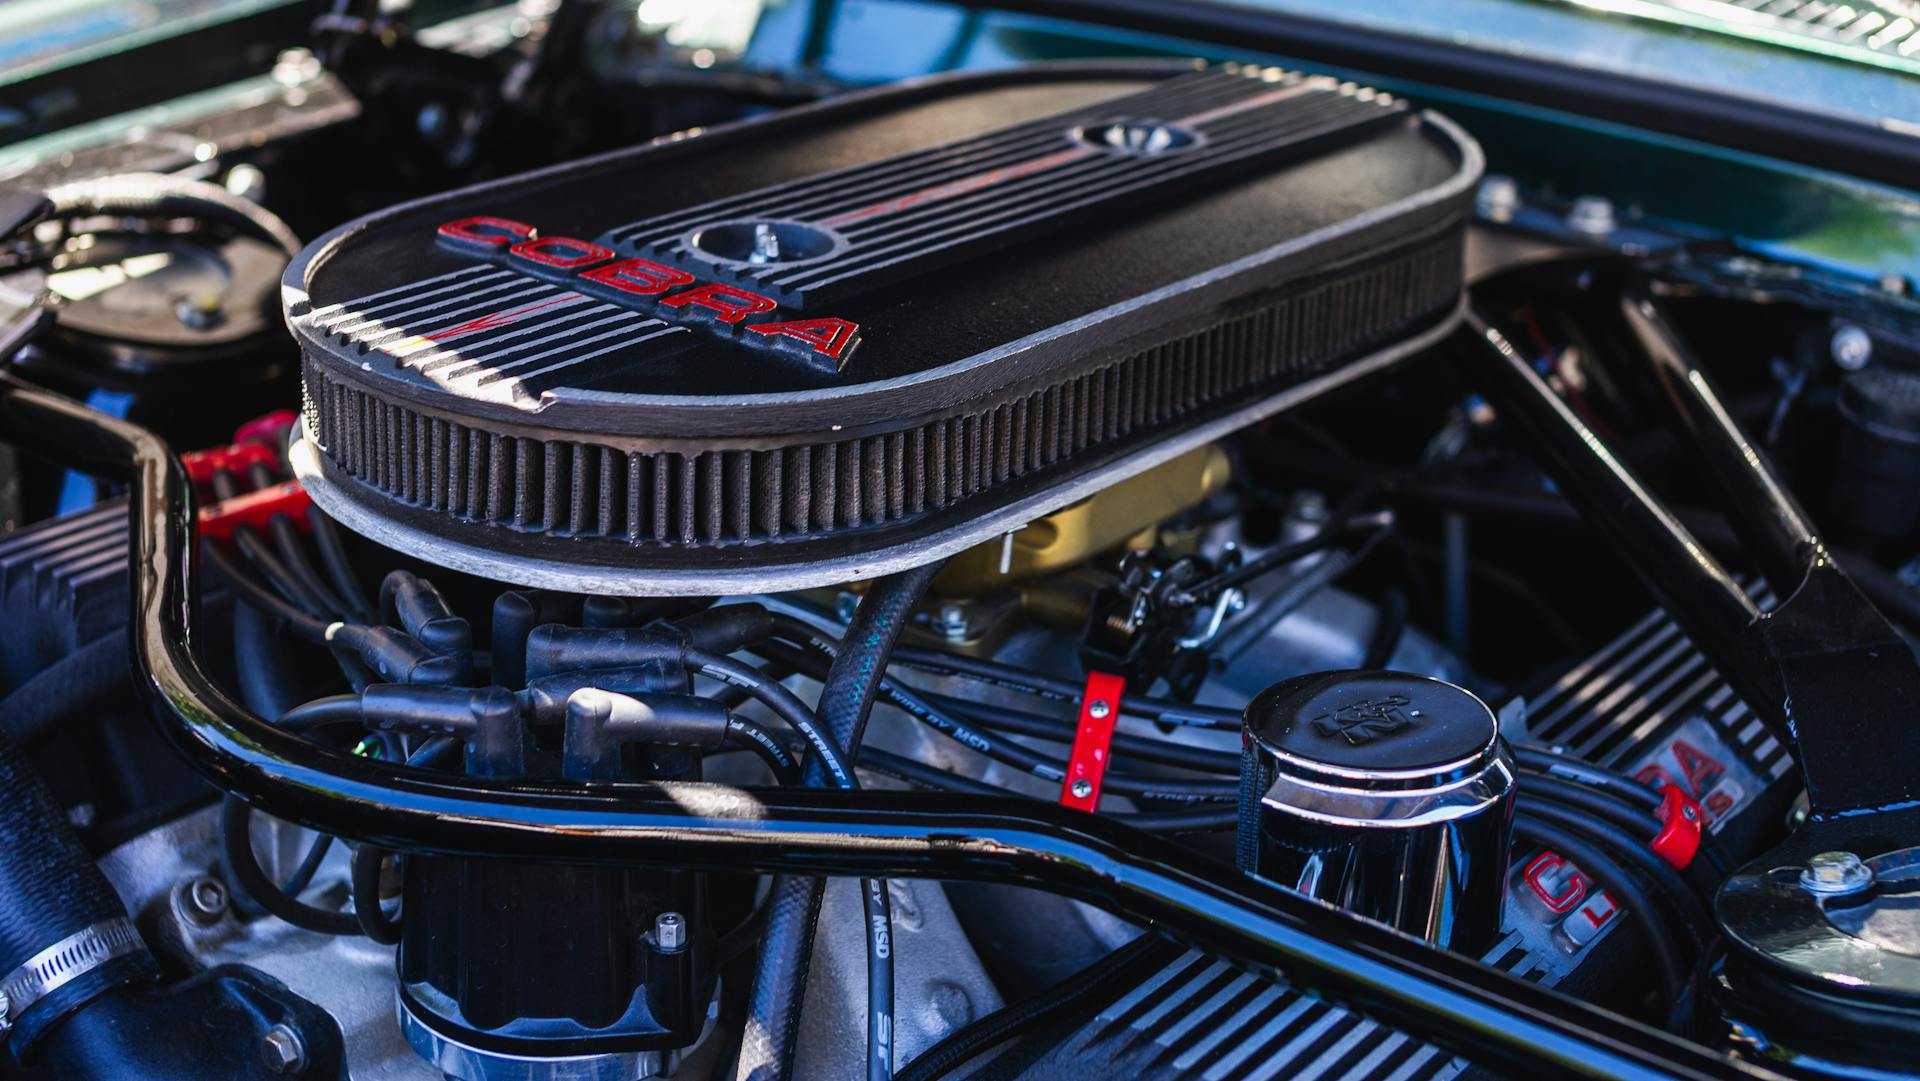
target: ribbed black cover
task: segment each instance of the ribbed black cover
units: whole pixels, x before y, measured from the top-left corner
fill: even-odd
[[[468,522],[495,523],[526,531],[641,544],[720,545],[807,537],[899,522],[958,506],[987,489],[1046,470],[1085,450],[1152,433],[1253,393],[1288,386],[1450,309],[1459,291],[1461,232],[1450,228],[1397,255],[1088,373],[990,405],[882,436],[754,450],[717,444],[700,452],[623,450],[607,442],[525,438],[499,433],[368,394],[308,362],[306,415],[331,463],[351,478],[399,502]]]

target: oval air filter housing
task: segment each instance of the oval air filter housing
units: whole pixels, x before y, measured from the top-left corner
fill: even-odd
[[[873,91],[403,205],[335,230],[297,260],[285,277],[288,319],[304,350],[305,432],[296,461],[319,504],[367,536],[448,566],[522,584],[617,594],[745,592],[824,584],[885,573],[969,546],[1438,339],[1459,314],[1462,221],[1481,168],[1478,148],[1448,122],[1361,87],[1269,69],[1071,63],[934,79]]]

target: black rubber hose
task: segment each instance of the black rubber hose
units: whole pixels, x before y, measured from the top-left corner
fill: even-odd
[[[15,743],[0,734],[0,850],[6,857],[0,860],[0,976],[11,972],[43,951],[91,927],[127,918],[127,913],[110,884],[78,840],[58,802]],[[20,1058],[55,1022],[103,993],[126,982],[147,977],[155,970],[152,956],[143,948],[77,977],[34,1003],[15,1003],[9,1045]]]
[[[351,614],[347,602],[335,592],[307,556],[291,517],[285,514],[276,514],[269,521],[269,530],[281,562],[306,592],[317,600],[325,614],[346,618]]]
[[[278,717],[298,705],[306,696],[302,689],[302,680],[295,666],[296,652],[283,648],[278,627],[269,614],[249,604],[237,602],[233,607],[233,646],[236,687],[247,706],[261,716]]]
[[[1659,793],[1624,774],[1541,746],[1514,742],[1512,749],[1518,764],[1525,769],[1534,770],[1601,789],[1622,800],[1652,812],[1661,807],[1662,799]]]
[[[824,724],[820,723],[802,701],[781,683],[752,667],[722,656],[688,648],[684,653],[685,662],[702,675],[740,688],[759,701],[806,740],[814,752],[802,777],[819,776],[832,782],[834,787],[849,789],[858,787],[851,764]]]
[[[784,1081],[790,1074],[823,888],[823,880],[781,875],[773,884],[767,928],[748,1002],[748,1018],[736,1076],[747,1081]],[[855,612],[821,690],[819,717],[839,746],[857,750],[891,656],[913,608],[940,567],[938,562],[875,581]],[[891,1007],[891,965],[869,967],[875,981],[884,976],[889,985],[883,996],[870,987],[868,1077],[891,1076],[891,1016],[878,1013],[883,1005]],[[820,780],[818,758],[809,761],[805,776],[816,783]]]
[[[1022,744],[958,721],[949,709],[938,706],[890,678],[881,682],[879,700],[972,750],[1045,781],[1060,783],[1065,777],[1064,765]],[[1233,799],[1237,791],[1233,783],[1140,777],[1123,774],[1109,774],[1105,784],[1115,794],[1141,798],[1186,802]],[[777,641],[762,642],[752,648],[779,666],[819,679],[823,677],[832,654],[820,655],[822,644],[816,639],[804,650]],[[1071,740],[1071,721],[1029,717],[1033,724],[1020,730],[1046,738]],[[1117,736],[1115,747],[1140,752],[1140,757],[1155,758],[1160,748],[1156,741]],[[1185,752],[1224,758],[1237,764],[1237,759],[1194,748],[1178,748],[1170,752],[1178,764],[1194,768]],[[958,699],[939,699],[948,706],[962,706]],[[1223,769],[1212,759],[1206,759],[1208,767]],[[791,641],[795,636],[782,633],[782,638]]]
[[[299,865],[281,888],[287,895],[296,897],[308,887],[333,845],[335,838],[328,834],[319,834],[311,844]]]
[[[202,560],[237,596],[241,602],[252,606],[286,623],[297,636],[307,641],[322,644],[326,642],[327,621],[313,616],[288,603],[260,584],[211,544],[202,544],[199,549]]]
[[[401,923],[387,915],[381,905],[380,878],[384,863],[391,853],[367,844],[354,849],[350,862],[350,878],[355,920],[360,930],[371,940],[382,945],[397,945],[401,938]]]
[[[251,807],[236,797],[228,796],[224,801],[221,818],[222,850],[228,873],[236,888],[244,892],[258,907],[296,927],[324,934],[353,935],[361,933],[360,923],[353,914],[328,911],[308,905],[281,891],[260,866],[252,848],[250,830]]]
[[[312,616],[325,619],[336,614],[319,596],[313,593],[301,579],[270,550],[265,540],[248,527],[240,526],[234,529],[232,538],[235,545],[247,562],[259,571],[273,589],[287,601]]]
[[[331,579],[336,593],[347,601],[352,616],[359,622],[371,622],[375,616],[369,596],[355,573],[336,524],[333,520],[316,506],[309,506],[307,514],[313,530],[322,565]]]
[[[1369,638],[1368,645],[1360,666],[1364,670],[1374,670],[1387,667],[1403,639],[1407,624],[1408,603],[1404,594],[1397,590],[1388,590],[1384,595],[1376,624]]]
[[[891,679],[881,683],[880,700],[960,744],[992,759],[1037,777],[1057,783],[1064,779],[1064,769],[1041,755],[1015,742],[1002,740],[987,732],[964,724]],[[832,653],[822,655],[777,641],[768,641],[752,648],[777,666],[822,680],[831,664]]]
[[[869,1024],[866,1081],[892,1081],[893,1048],[894,984],[892,968],[892,925],[888,882],[884,879],[870,878],[860,880],[865,920],[869,994],[868,1010]]]
[[[938,695],[928,695],[936,705],[984,725],[1032,737],[1071,742],[1077,725],[1076,718],[1023,711],[994,704]],[[1195,771],[1237,776],[1240,756],[1235,752],[1212,750],[1119,732],[1114,732],[1111,745],[1117,758],[1134,758]]]
[[[1641,884],[1603,850],[1557,824],[1540,819],[1524,810],[1516,813],[1514,829],[1517,838],[1548,848],[1569,860],[1640,923],[1649,940],[1652,959],[1667,1006],[1669,1028],[1675,1027],[1685,984],[1680,945],[1673,928],[1662,918],[1660,911]]]
[[[1523,768],[1520,772],[1520,791],[1587,812],[1627,832],[1649,844],[1661,831],[1663,824],[1655,815],[1638,804],[1630,803],[1606,790]]]
[[[328,696],[303,703],[284,713],[278,725],[290,731],[304,732],[323,727],[363,723],[362,699],[359,694],[348,693]]]
[[[132,670],[125,628],[115,630],[61,658],[0,699],[0,733],[22,745],[30,745],[56,727],[105,701],[108,697],[130,686]]]
[[[1522,788],[1517,805],[1535,819],[1550,823],[1589,839],[1653,885],[1657,896],[1665,901],[1696,949],[1702,948],[1715,937],[1714,923],[1692,888],[1678,872],[1640,841],[1625,831],[1575,809],[1530,795]]]
[[[1033,797],[875,748],[862,748],[858,760],[862,766],[905,782],[929,789],[1008,798],[1029,799]],[[1237,808],[1228,807],[1224,809],[1200,809],[1176,812],[1102,813],[1106,817],[1148,831],[1170,833],[1207,832],[1237,828],[1239,816]]]
[[[729,717],[727,728],[727,741],[731,745],[751,752],[765,764],[777,782],[784,784],[793,783],[800,778],[797,763],[780,742],[762,726],[739,717]]]
[[[895,652],[895,662],[938,674],[964,677],[1006,689],[1077,704],[1083,688],[1079,683],[996,661],[967,657],[914,647],[902,647]],[[1180,725],[1238,731],[1242,722],[1239,714],[1232,710],[1137,695],[1123,695],[1120,708],[1124,714]]]

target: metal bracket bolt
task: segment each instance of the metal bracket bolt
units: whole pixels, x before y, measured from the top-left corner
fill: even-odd
[[[283,1074],[297,1073],[305,1069],[307,1062],[306,1048],[298,1032],[284,1022],[272,1026],[263,1037],[261,1051],[263,1062],[273,1072]]]
[[[1835,851],[1816,854],[1809,859],[1799,878],[1802,888],[1817,894],[1828,895],[1842,895],[1860,892],[1873,884],[1875,876],[1871,868],[1852,852]]]

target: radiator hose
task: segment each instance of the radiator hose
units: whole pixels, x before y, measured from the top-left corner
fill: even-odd
[[[824,888],[824,879],[784,875],[774,880],[737,1070],[737,1081],[781,1081],[790,1076]],[[916,603],[942,565],[939,561],[876,581],[856,610],[821,690],[818,713],[829,736],[852,756],[859,745],[893,649]],[[870,1016],[884,1009],[888,1017],[869,1017],[869,1078],[889,1064],[891,1046],[874,1047],[875,1039],[884,1039],[892,1008],[890,961],[873,957],[874,942],[869,937],[869,965],[886,964],[884,976],[875,971],[870,987]],[[876,891],[863,881],[862,894],[870,915],[886,899],[884,884]],[[809,756],[805,783],[817,785],[825,781],[816,756]]]
[[[39,1041],[54,1025],[109,991],[135,981],[149,981],[158,974],[154,960],[134,930],[116,893],[71,829],[64,812],[19,747],[0,734],[0,934],[0,988],[10,1000],[4,1011],[7,1045],[17,1060],[25,1061]]]

